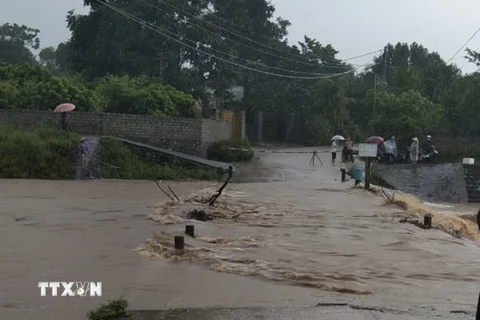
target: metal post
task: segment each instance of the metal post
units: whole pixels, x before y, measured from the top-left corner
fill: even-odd
[[[371,189],[370,188],[371,163],[370,164],[371,158],[369,157],[366,158],[365,169],[365,189],[367,190]]]
[[[184,251],[184,237],[182,236],[175,236],[174,241],[176,254],[179,255],[183,255]]]
[[[347,169],[343,168],[341,170],[341,176],[342,182],[345,182],[346,180],[346,170]]]
[[[189,236],[193,238],[195,237],[194,225],[187,225],[185,228],[185,233]]]
[[[425,229],[431,229],[432,225],[432,220],[433,216],[429,214],[428,214],[424,216],[424,225]]]

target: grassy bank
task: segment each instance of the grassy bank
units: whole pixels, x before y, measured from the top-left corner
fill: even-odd
[[[212,180],[218,177],[219,173],[217,170],[209,168],[201,168],[193,166],[188,166],[162,159],[153,154],[143,153],[143,154],[136,150],[131,149],[120,141],[105,138],[100,141],[99,157],[104,163],[102,166],[102,177],[111,179],[162,180],[183,180],[187,179],[204,180]]]
[[[81,137],[76,134],[49,128],[16,129],[11,127],[0,127],[0,178],[25,179],[42,179],[63,180],[74,179],[76,174],[76,167],[78,155],[78,144]],[[187,179],[204,180],[213,180],[221,174],[214,169],[183,165],[148,154],[144,154],[130,148],[118,141],[110,139],[102,139],[99,148],[99,153],[94,156],[102,161],[102,177],[107,179],[164,180],[183,180]]]
[[[23,130],[6,127],[0,127],[0,178],[57,179],[72,179],[75,174],[75,159],[77,151],[77,145],[80,137],[72,133],[66,133],[58,130],[45,128],[37,128],[29,130]]]

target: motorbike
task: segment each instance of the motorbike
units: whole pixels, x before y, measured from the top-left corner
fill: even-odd
[[[350,162],[354,163],[354,152],[351,150],[349,150],[344,146],[342,150],[342,161],[345,162]]]
[[[420,164],[421,163],[435,163],[439,155],[439,154],[434,145],[431,145],[427,151],[421,151],[419,159]]]
[[[405,155],[398,153],[397,149],[397,145],[395,139],[391,139],[382,143],[378,146],[378,150],[377,159],[379,163],[388,164],[401,163],[405,162]]]
[[[439,153],[433,145],[430,147],[428,151],[421,150],[420,153],[418,163],[425,163],[423,164],[435,163],[439,155]],[[411,148],[407,146],[407,150],[404,157],[404,162],[408,164],[411,160],[410,159]]]

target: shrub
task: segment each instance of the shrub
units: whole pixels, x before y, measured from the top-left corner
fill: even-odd
[[[103,304],[95,310],[91,310],[87,315],[89,320],[114,320],[127,315],[128,301],[122,298],[121,299],[110,301],[107,303]]]
[[[7,127],[2,127],[0,131],[0,178],[7,178],[50,179],[73,179],[75,172],[75,158],[77,154],[77,145],[80,137],[74,134],[52,129],[42,128],[37,128],[30,130],[20,130]]]
[[[248,140],[245,139],[240,141],[225,140],[217,142],[213,144],[209,147],[207,151],[207,155],[208,159],[225,162],[243,162],[252,160],[254,156],[254,151],[250,147]]]
[[[105,138],[100,140],[100,159],[105,163],[103,166],[103,178],[128,179],[150,180],[154,179],[159,180],[175,180],[186,179],[213,180],[217,175],[216,169],[206,168],[190,167],[169,161],[162,160],[154,155],[142,154],[131,149],[119,140]]]

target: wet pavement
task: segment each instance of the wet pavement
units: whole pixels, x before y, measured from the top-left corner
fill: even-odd
[[[384,206],[380,198],[360,190],[349,189],[354,183],[340,183],[340,167],[330,165],[328,150],[319,150],[324,165],[309,166],[313,149],[286,149],[295,153],[258,153],[259,159],[240,168],[237,174],[240,184],[231,184],[220,201],[228,206],[260,204],[259,213],[244,214],[238,219],[223,219],[209,223],[194,221],[198,239],[186,239],[186,245],[194,254],[187,260],[172,260],[161,256],[144,256],[134,250],[158,231],[167,234],[169,240],[183,231],[185,222],[164,214],[157,223],[146,219],[156,211],[155,205],[168,199],[151,182],[119,181],[36,181],[0,180],[0,284],[0,319],[83,319],[87,311],[106,301],[124,296],[130,303],[132,309],[143,310],[170,309],[163,311],[137,312],[132,319],[367,319],[473,319],[478,295],[476,276],[480,257],[478,249],[437,230],[428,231],[391,222],[401,210]],[[99,298],[68,298],[40,297],[38,281],[103,281],[103,296]],[[218,188],[210,183],[169,183],[180,197],[205,187]],[[313,307],[320,303],[337,305]],[[255,181],[270,181],[266,183],[251,183]]]

